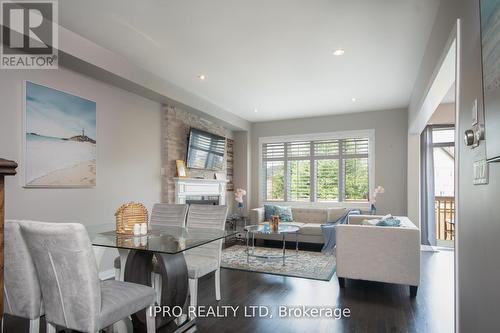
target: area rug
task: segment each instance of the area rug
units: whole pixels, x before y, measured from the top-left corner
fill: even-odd
[[[234,245],[223,250],[221,267],[240,270],[265,273],[285,276],[298,277],[317,280],[329,281],[334,273],[336,266],[335,256],[331,254],[324,254],[320,252],[306,251],[299,251],[298,256],[290,256],[286,258],[286,265],[283,267],[281,259],[271,259],[257,258],[250,256],[247,264],[246,246],[242,245]],[[255,254],[264,255],[270,254],[275,255],[281,255],[282,248],[256,247]],[[295,250],[287,249],[287,254],[294,254]]]

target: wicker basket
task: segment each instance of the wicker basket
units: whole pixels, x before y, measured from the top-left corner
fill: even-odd
[[[115,214],[116,220],[116,234],[122,234],[133,235],[134,224],[148,223],[148,212],[144,205],[140,203],[131,202],[122,205],[118,209]]]

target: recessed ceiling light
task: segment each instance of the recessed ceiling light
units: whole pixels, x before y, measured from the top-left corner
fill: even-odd
[[[343,49],[336,49],[333,53],[333,55],[338,56],[340,56],[344,54],[345,52],[345,50]]]
[[[258,111],[258,109],[256,107],[254,110],[254,113],[257,113]]]
[[[356,102],[357,99],[354,97],[352,97],[351,100],[352,102]]]
[[[206,79],[206,75],[202,74],[198,75],[197,74],[197,78],[201,80],[205,80]]]

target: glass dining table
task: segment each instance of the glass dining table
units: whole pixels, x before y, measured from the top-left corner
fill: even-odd
[[[103,224],[86,226],[89,237],[93,246],[101,248],[101,257],[104,248],[116,248],[120,256],[120,280],[152,286],[153,265],[161,277],[161,288],[154,288],[162,291],[157,295],[158,305],[167,306],[171,309],[177,306],[183,308],[186,314],[189,296],[188,271],[183,252],[236,234],[236,231],[207,228],[193,228],[169,226],[154,224],[149,224],[149,230],[147,235],[139,236],[116,234],[116,227],[114,223]],[[182,332],[193,326],[196,318],[189,319],[185,315],[181,323],[179,318],[167,316],[156,316],[156,328],[167,325],[173,327],[172,331]],[[134,331],[140,331],[146,320],[144,311],[133,315]],[[175,320],[176,324],[171,324]]]

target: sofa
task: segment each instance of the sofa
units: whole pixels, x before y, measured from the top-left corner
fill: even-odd
[[[321,228],[321,224],[325,224],[329,221],[335,221],[346,213],[346,208],[300,208],[292,207],[293,222],[282,222],[284,223],[296,225],[300,227],[300,231],[298,233],[298,241],[301,242],[324,244],[324,239]],[[254,225],[258,224],[265,223],[265,212],[263,207],[250,209],[250,224]],[[261,234],[255,234],[255,239],[278,240],[282,239],[280,235],[272,234]],[[296,236],[291,234],[286,236],[286,240],[295,241]]]
[[[343,289],[346,279],[355,279],[400,284],[409,285],[411,297],[416,296],[420,278],[420,230],[406,217],[397,217],[401,222],[401,227],[395,227],[363,225],[362,221],[366,219],[380,218],[380,216],[364,215],[353,215],[348,218],[348,223],[336,226],[336,272],[339,280],[339,284]]]

